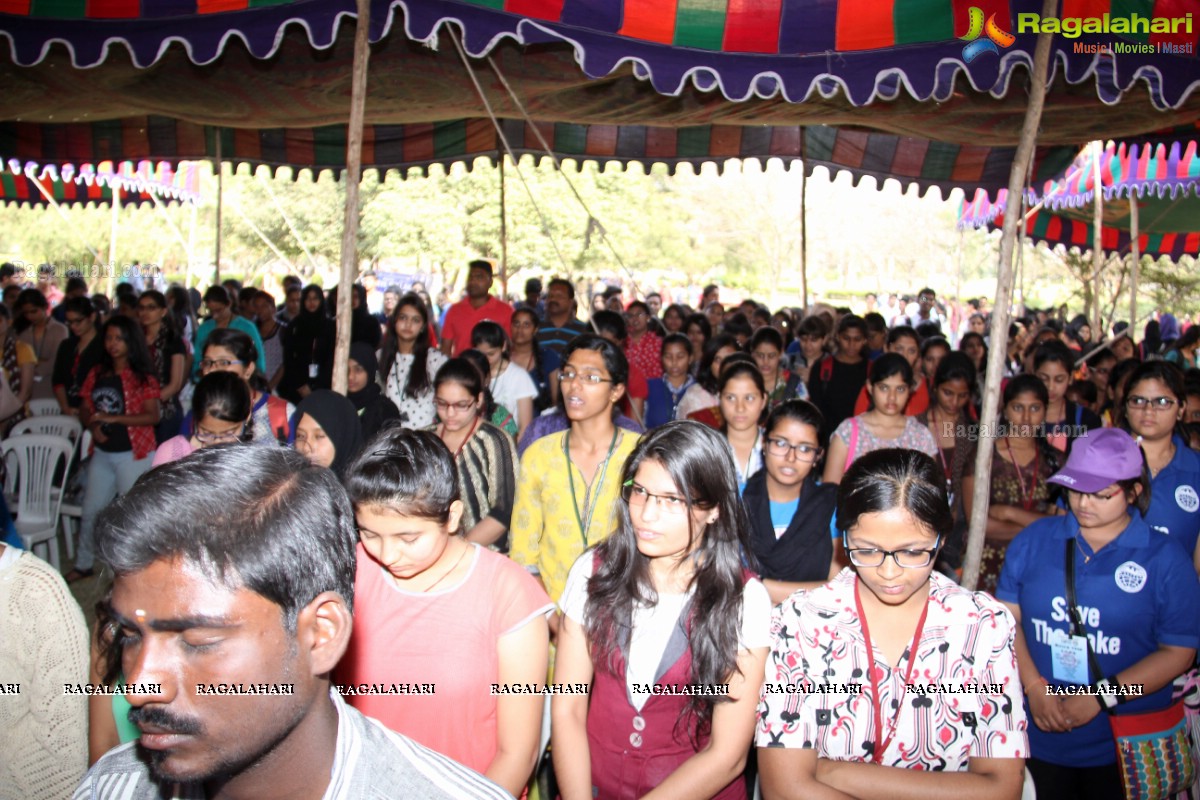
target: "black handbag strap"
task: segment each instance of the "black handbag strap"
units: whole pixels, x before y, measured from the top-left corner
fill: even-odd
[[[1075,536],[1066,540],[1065,560],[1066,564],[1066,599],[1071,623],[1070,628],[1071,635],[1083,636],[1086,645],[1089,667],[1094,674],[1096,681],[1102,680],[1105,676],[1103,671],[1094,652],[1081,616],[1079,612],[1075,584],[1075,556],[1077,544]],[[1111,715],[1114,710],[1106,708]]]

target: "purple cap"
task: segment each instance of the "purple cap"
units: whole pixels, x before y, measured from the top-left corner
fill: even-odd
[[[1114,428],[1102,428],[1089,431],[1075,440],[1065,466],[1047,481],[1083,493],[1094,493],[1109,486],[1118,481],[1141,477],[1143,469],[1143,459],[1140,447],[1127,432]]]

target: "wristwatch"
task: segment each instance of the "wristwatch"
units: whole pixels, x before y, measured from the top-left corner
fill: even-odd
[[[1119,701],[1117,695],[1117,685],[1112,678],[1105,677],[1100,679],[1095,685],[1096,694],[1097,700],[1100,705],[1102,710],[1111,712],[1117,705]]]

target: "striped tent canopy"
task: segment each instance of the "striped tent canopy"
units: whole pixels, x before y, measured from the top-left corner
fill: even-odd
[[[54,165],[10,158],[0,160],[0,201],[9,204],[49,204],[51,198],[56,203],[65,205],[94,203],[111,204],[115,192],[119,203],[126,204],[152,203],[156,201],[196,203],[199,199],[199,173],[196,165],[184,162],[174,166],[168,162],[130,161]]]
[[[1200,155],[1197,151],[1198,140],[1194,139],[1162,144],[1108,143],[1100,160],[1101,191],[1104,199],[1101,238],[1105,252],[1123,254],[1131,248],[1130,203],[1138,203],[1139,245],[1141,252],[1157,257],[1165,255],[1176,259],[1183,255],[1200,256]],[[1058,179],[1044,182],[1026,194],[1029,205],[1041,202],[1043,206],[1026,221],[1026,234],[1040,242],[1088,250],[1093,246],[1094,165],[1091,150],[1085,149]],[[959,227],[1002,227],[1007,200],[1006,189],[993,193],[994,200],[982,189],[961,209]]]
[[[801,160],[809,174],[817,165],[852,173],[856,182],[863,177],[894,178],[906,187],[914,184],[923,192],[935,186],[945,194],[953,188],[998,190],[1006,184],[1015,148],[952,144],[852,128],[720,125],[667,128],[627,125],[588,125],[548,123],[533,126],[517,120],[505,120],[500,127],[514,154],[546,157],[538,133],[558,158],[613,164],[667,165],[715,163],[719,170],[729,158]],[[314,170],[313,174],[344,169],[346,126],[338,125],[306,129],[219,129],[155,116],[134,120],[55,126],[0,122],[0,157],[63,164],[65,172],[75,162],[87,162],[128,153],[156,162],[181,161],[188,170],[187,161],[214,158],[220,135],[222,159],[233,163]],[[402,178],[414,167],[426,174],[430,165],[472,164],[482,156],[494,163],[504,148],[490,119],[473,119],[391,126],[371,125],[364,130],[363,167],[384,170],[399,169]],[[1060,174],[1075,155],[1076,147],[1038,147],[1035,174],[1042,179]]]
[[[950,98],[961,75],[977,90],[1004,95],[1017,64],[1030,64],[1034,33],[1022,16],[1041,11],[1035,0],[679,0],[372,0],[371,39],[377,43],[401,25],[407,38],[433,44],[446,25],[459,28],[470,55],[484,56],[503,38],[526,44],[567,43],[588,77],[605,77],[626,61],[660,93],[677,96],[689,83],[736,100],[783,94],[791,103],[843,90],[854,106],[907,94],[918,100]],[[181,43],[196,64],[216,61],[230,40],[240,39],[257,59],[273,56],[287,26],[303,27],[313,47],[330,47],[341,21],[356,14],[354,0],[0,0],[0,35],[7,36],[16,64],[37,65],[58,42],[66,46],[75,65],[88,68],[103,62],[115,45],[127,48],[139,68],[156,63],[171,43]],[[1145,81],[1156,107],[1176,107],[1196,84],[1195,54],[1200,36],[1200,21],[1184,26],[1185,14],[1196,10],[1196,0],[1062,0],[1062,18],[1143,17],[1130,34],[1092,33],[1056,37],[1055,62],[1070,84],[1094,79],[1097,94],[1107,103],[1116,102],[1135,81]],[[1100,47],[1111,43],[1147,45],[1128,49]]]

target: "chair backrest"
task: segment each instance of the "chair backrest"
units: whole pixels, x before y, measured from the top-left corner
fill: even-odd
[[[15,424],[9,433],[9,437],[27,434],[47,434],[69,439],[73,443],[78,441],[82,433],[82,425],[78,418],[66,415],[57,414],[51,415],[29,417]]]
[[[33,416],[61,415],[62,411],[56,399],[32,399],[28,401],[27,406],[30,413]]]
[[[18,437],[11,437],[0,443],[0,452],[7,459],[11,453],[16,463],[18,478],[16,513],[22,523],[32,523],[43,522],[50,526],[57,523],[63,492],[54,490],[53,480],[60,461],[67,468],[74,452],[74,444],[69,440],[61,437],[43,434],[26,434]]]

